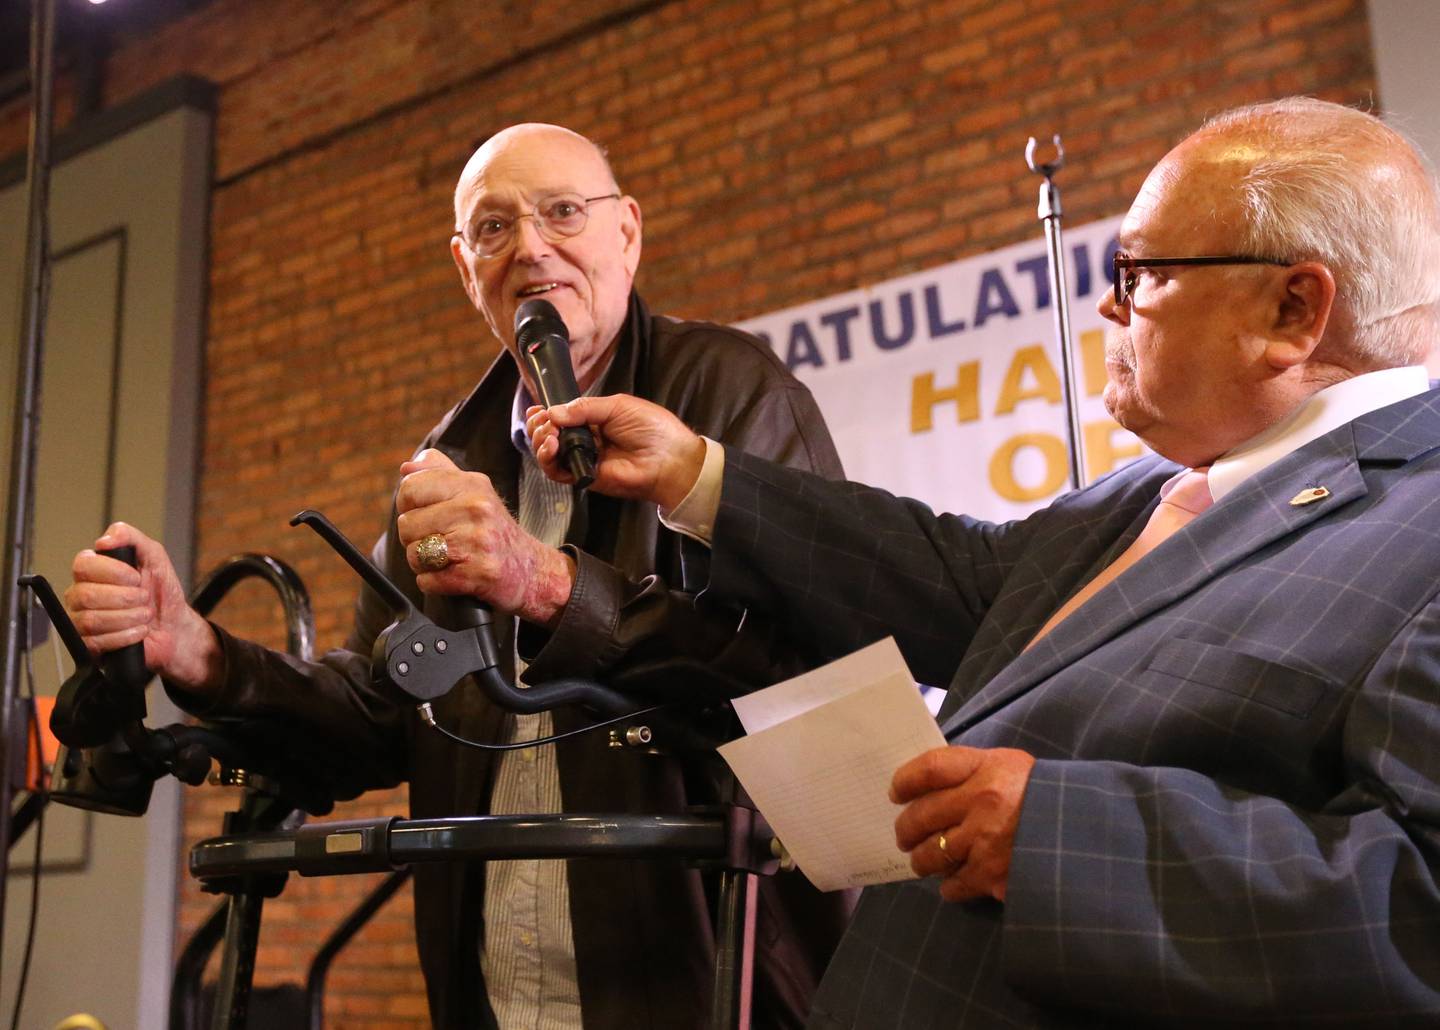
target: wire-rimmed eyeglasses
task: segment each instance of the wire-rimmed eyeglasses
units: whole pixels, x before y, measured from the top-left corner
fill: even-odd
[[[1123,251],[1116,251],[1112,258],[1112,285],[1117,308],[1126,305],[1133,296],[1138,279],[1137,269],[1145,267],[1241,265],[1258,264],[1284,266],[1292,263],[1271,258],[1231,255],[1203,256],[1176,258],[1136,258]]]
[[[503,253],[513,244],[520,219],[531,218],[541,236],[550,242],[575,236],[584,230],[588,220],[589,205],[600,201],[620,198],[622,194],[616,193],[587,198],[571,192],[545,196],[536,203],[531,213],[511,216],[495,212],[482,212],[467,226],[457,231],[469,247],[482,257],[491,257]]]

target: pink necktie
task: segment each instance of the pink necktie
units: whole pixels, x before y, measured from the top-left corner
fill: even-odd
[[[1031,647],[1062,621],[1107,585],[1173,534],[1185,526],[1214,503],[1208,485],[1207,466],[1186,472],[1167,490],[1162,490],[1161,501],[1138,536],[1126,550],[1054,613],[1027,646]]]

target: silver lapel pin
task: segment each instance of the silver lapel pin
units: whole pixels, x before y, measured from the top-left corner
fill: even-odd
[[[1304,506],[1326,498],[1331,494],[1326,486],[1316,486],[1302,490],[1289,500],[1289,505],[1294,506]]]

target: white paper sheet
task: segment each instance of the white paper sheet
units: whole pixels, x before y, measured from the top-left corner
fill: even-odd
[[[895,769],[918,754],[946,743],[892,639],[887,639],[821,668],[733,702],[749,735],[720,747],[720,752],[800,868],[819,889],[830,890],[915,878],[906,856],[895,847],[894,820],[900,808],[888,800],[888,789]]]

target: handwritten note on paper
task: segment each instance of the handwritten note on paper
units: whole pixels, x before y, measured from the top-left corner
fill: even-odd
[[[805,875],[822,891],[915,878],[906,855],[897,850],[893,822],[900,808],[887,798],[894,769],[926,750],[945,745],[943,735],[924,702],[893,640],[889,638],[818,669],[733,702],[748,735],[720,747],[720,752]]]

